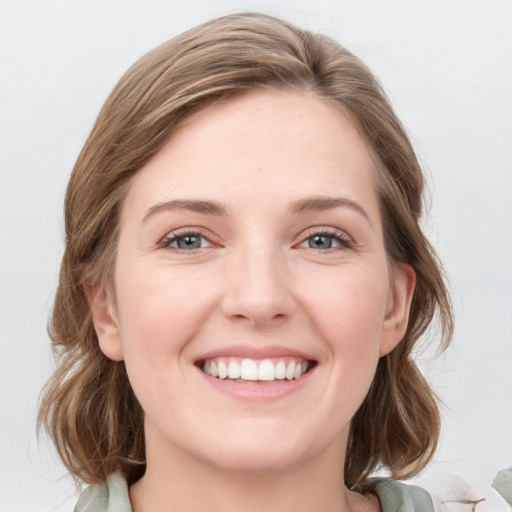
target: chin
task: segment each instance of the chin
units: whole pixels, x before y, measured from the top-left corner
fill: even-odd
[[[233,432],[220,439],[210,440],[208,451],[202,451],[201,457],[215,467],[228,471],[254,473],[283,471],[302,464],[325,448],[324,443],[314,436],[308,437],[301,428],[302,434],[296,429],[279,432],[268,427],[261,426],[251,431],[247,429],[240,436]]]
[[[223,451],[218,451],[214,458],[210,458],[209,462],[218,469],[223,471],[252,474],[257,473],[270,473],[283,471],[301,464],[305,458],[304,454],[285,450],[272,447],[266,447],[263,449],[258,446],[249,447],[241,450],[232,449]]]

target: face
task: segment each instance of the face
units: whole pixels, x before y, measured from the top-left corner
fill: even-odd
[[[392,350],[404,334],[415,275],[407,265],[395,268],[392,277],[385,251],[378,200],[372,179],[373,165],[369,150],[350,121],[339,110],[311,94],[290,92],[257,92],[216,104],[190,119],[134,178],[122,209],[119,242],[114,276],[115,304],[103,295],[93,298],[93,314],[101,348],[109,358],[125,361],[132,387],[144,410],[148,459],[189,457],[215,467],[239,470],[271,470],[318,459],[327,452],[343,458],[350,422],[369,389],[379,357]]]

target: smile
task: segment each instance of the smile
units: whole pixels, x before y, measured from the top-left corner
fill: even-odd
[[[242,359],[238,358],[221,357],[204,360],[199,366],[205,374],[218,379],[229,379],[241,382],[249,382],[260,381],[264,382],[283,381],[289,381],[298,379],[303,376],[314,363],[300,358],[283,358],[256,360],[247,358]]]

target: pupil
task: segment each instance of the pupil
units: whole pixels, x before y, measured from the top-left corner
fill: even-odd
[[[192,235],[189,235],[178,238],[177,243],[178,247],[181,249],[195,249],[200,247],[201,243],[200,237]]]
[[[312,237],[312,243],[309,244],[311,248],[317,248],[326,249],[331,248],[332,244],[332,238],[324,235],[316,235]]]

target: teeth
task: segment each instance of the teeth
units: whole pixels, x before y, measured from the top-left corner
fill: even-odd
[[[251,359],[223,358],[217,358],[205,362],[203,368],[204,373],[216,378],[249,381],[260,381],[291,380],[300,378],[306,371],[308,367],[307,361],[288,358],[284,360],[275,360],[267,359],[260,361],[256,361]]]
[[[286,366],[284,362],[283,361],[279,361],[276,366],[275,369],[275,379],[279,379],[281,380],[285,378],[286,376]]]
[[[265,360],[260,363],[258,370],[258,380],[265,381],[271,381],[275,380],[275,370],[274,366],[272,362],[268,360]]]
[[[228,375],[228,370],[226,366],[223,361],[219,361],[217,366],[218,370],[218,378],[221,379],[225,379]]]
[[[230,361],[228,365],[228,378],[232,379],[236,379],[240,378],[241,375],[240,366],[237,362],[233,361]]]
[[[252,360],[248,359],[244,359],[241,364],[241,379],[246,380],[254,381],[258,380],[258,367],[256,363]]]
[[[294,378],[295,370],[295,362],[291,361],[293,362],[289,363],[286,369],[286,378],[287,380],[291,380]]]

